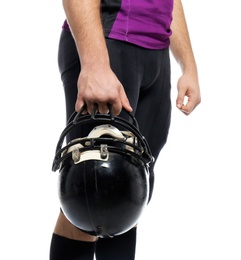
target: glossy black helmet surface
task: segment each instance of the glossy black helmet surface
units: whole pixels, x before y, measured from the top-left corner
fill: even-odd
[[[62,133],[58,142],[55,156],[53,164],[53,171],[59,170],[59,174],[58,193],[63,213],[74,226],[92,235],[103,237],[112,237],[124,233],[133,227],[138,221],[147,203],[149,194],[149,163],[153,160],[147,142],[138,129],[138,125],[134,117],[129,113],[125,111],[128,115],[130,120],[113,116],[111,112],[107,115],[98,114],[93,111],[92,115],[79,113],[73,114],[67,126]],[[80,125],[88,125],[94,123],[96,125],[86,137],[81,137],[73,140],[62,148],[65,137],[68,133]]]

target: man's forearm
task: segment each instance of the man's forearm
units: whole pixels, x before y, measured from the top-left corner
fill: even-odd
[[[101,21],[100,12],[100,0],[63,0],[63,5],[66,15],[69,24],[77,47],[82,66],[90,66],[97,63],[101,64],[109,62],[107,50]]]
[[[174,0],[173,20],[171,25],[172,33],[171,39],[171,43],[170,47],[174,57],[180,65],[183,72],[191,70],[196,73],[196,65],[194,55],[193,53],[186,21],[182,4],[181,0]]]

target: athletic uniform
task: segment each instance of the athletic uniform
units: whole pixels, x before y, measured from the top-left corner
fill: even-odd
[[[169,38],[171,34],[170,25],[172,18],[173,0],[154,0],[150,1],[146,0],[145,1],[135,0],[101,0],[102,21],[105,37],[128,42],[145,48],[158,50],[167,48],[170,42]],[[69,32],[69,27],[66,20],[62,27]]]
[[[170,124],[171,112],[170,89],[171,91],[170,78],[170,69],[169,48],[171,31],[170,26],[172,19],[173,0],[101,0],[101,16],[111,67],[114,72],[124,87],[127,95],[140,128],[141,132],[145,137],[156,160],[166,141]],[[74,112],[77,93],[77,82],[81,68],[80,62],[74,40],[71,34],[67,21],[64,21],[63,28],[60,39],[58,59],[59,68],[65,92],[67,119]],[[95,248],[97,260],[133,260],[135,253],[136,229],[134,228],[125,234],[111,239],[99,239]],[[52,240],[50,256],[51,260],[93,259],[94,249],[93,244],[85,243],[84,248],[90,253],[86,255],[79,242],[79,252],[76,252],[75,258],[71,258],[67,251],[72,250],[71,254],[73,254],[77,245],[70,246],[71,241],[58,236],[54,234]],[[152,193],[154,180],[153,163],[150,170],[150,200]],[[68,141],[79,137],[79,131],[68,136]],[[88,244],[91,249],[86,249]]]

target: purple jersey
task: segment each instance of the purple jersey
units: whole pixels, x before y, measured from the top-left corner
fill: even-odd
[[[152,49],[163,49],[168,47],[170,43],[170,38],[171,32],[170,25],[172,20],[173,0],[103,0],[101,2],[102,20],[105,36],[106,37],[132,43],[145,48]],[[66,23],[63,27],[66,28]]]

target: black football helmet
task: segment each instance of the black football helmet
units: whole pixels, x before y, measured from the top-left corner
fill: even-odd
[[[112,237],[123,233],[129,230],[136,224],[148,201],[149,193],[149,165],[153,160],[149,147],[145,139],[140,133],[137,122],[133,115],[123,110],[128,116],[128,120],[118,116],[115,117],[110,109],[108,114],[98,114],[96,106],[91,114],[83,114],[84,107],[79,113],[73,113],[57,144],[56,152],[52,167],[53,171],[59,170],[59,174],[58,193],[62,210],[69,221],[75,226],[81,230],[89,234],[101,237]],[[95,123],[95,126],[86,137],[81,137],[71,141],[63,147],[63,143],[68,133],[77,127]]]

